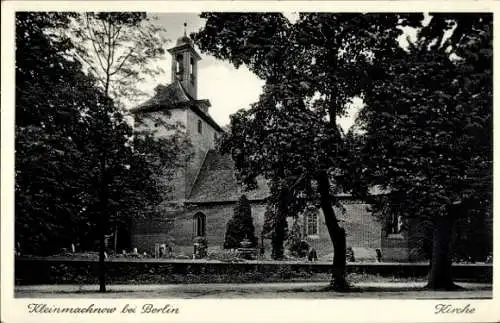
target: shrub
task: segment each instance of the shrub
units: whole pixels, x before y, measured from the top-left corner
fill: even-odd
[[[287,248],[289,249],[290,253],[293,257],[303,258],[307,255],[309,248],[309,244],[303,240],[302,229],[299,223],[297,218],[295,218],[288,237],[287,242]]]
[[[225,239],[224,246],[225,249],[234,249],[240,247],[240,242],[247,238],[251,243],[251,247],[256,247],[257,243],[257,239],[255,235],[255,229],[253,224],[253,220],[251,214],[251,208],[250,204],[245,195],[242,195],[239,200],[237,205],[234,209],[233,218],[227,223]]]

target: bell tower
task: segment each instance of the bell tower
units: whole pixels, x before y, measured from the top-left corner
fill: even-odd
[[[186,31],[187,24],[184,22],[184,35],[177,39],[176,46],[168,50],[172,56],[171,75],[171,82],[173,83],[177,80],[181,83],[184,89],[193,99],[197,100],[197,63],[201,58],[194,48],[192,40],[187,36]]]

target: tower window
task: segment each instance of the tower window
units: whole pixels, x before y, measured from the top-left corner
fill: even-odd
[[[200,133],[201,135],[202,131],[202,121],[200,120],[198,120],[198,133]]]
[[[202,237],[206,235],[206,217],[204,213],[199,212],[194,215],[193,220],[194,228],[194,232],[195,236]]]
[[[190,58],[190,64],[189,68],[190,80],[191,84],[195,85],[194,65],[194,59],[192,58]]]
[[[182,60],[183,62],[183,56],[180,54],[176,56],[176,73],[179,78],[182,78],[183,69],[183,65]]]

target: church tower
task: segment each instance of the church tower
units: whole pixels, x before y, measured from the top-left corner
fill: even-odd
[[[182,124],[186,139],[191,143],[189,150],[184,155],[189,156],[188,160],[179,162],[183,166],[179,166],[169,183],[171,187],[169,200],[178,202],[188,200],[209,151],[214,150],[216,141],[219,136],[224,130],[214,121],[209,112],[210,102],[206,99],[198,99],[197,94],[198,63],[201,58],[195,49],[193,41],[186,35],[186,24],[184,24],[184,35],[177,39],[176,45],[168,50],[172,57],[171,76],[171,82],[167,85],[159,84],[155,89],[155,94],[145,102],[131,110],[138,130],[142,129],[155,129],[155,136],[162,137],[168,137],[173,134],[172,130],[161,125],[168,124]]]
[[[168,50],[172,56],[171,75],[171,81],[172,83],[178,80],[182,85],[184,89],[191,98],[192,99],[197,100],[197,66],[198,62],[201,58],[200,57],[194,48],[192,40],[187,36],[186,31],[187,24],[184,22],[184,35],[177,39],[176,46]]]

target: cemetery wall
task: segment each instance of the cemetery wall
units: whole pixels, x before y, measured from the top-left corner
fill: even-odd
[[[107,282],[111,284],[116,283],[205,283],[269,282],[305,280],[310,281],[328,281],[332,264],[325,262],[314,263],[306,262],[252,261],[238,263],[227,263],[215,261],[195,260],[185,261],[175,260],[119,259],[107,260]],[[17,257],[15,261],[15,281],[16,285],[49,284],[96,284],[98,280],[98,260],[55,259],[40,257]],[[352,263],[347,265],[346,272],[364,275],[374,275],[395,278],[411,278],[420,277],[424,279],[429,269],[427,263],[378,263],[360,264]],[[456,281],[462,281],[492,283],[493,264],[454,264],[451,272]]]

